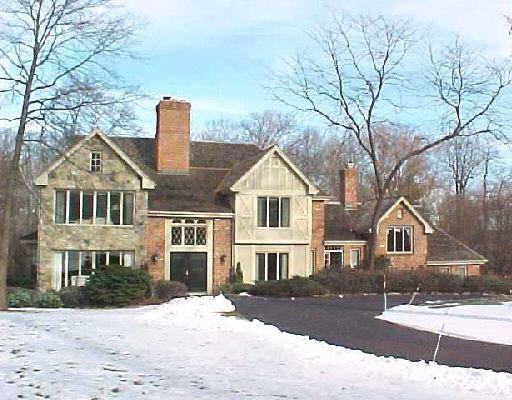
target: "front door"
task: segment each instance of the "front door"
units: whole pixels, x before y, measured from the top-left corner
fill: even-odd
[[[184,283],[188,288],[190,292],[207,292],[207,252],[170,252],[170,276],[171,280]]]

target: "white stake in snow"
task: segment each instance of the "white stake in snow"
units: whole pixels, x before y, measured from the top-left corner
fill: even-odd
[[[433,357],[433,362],[436,363],[436,360],[438,352],[439,351],[441,338],[443,334],[446,318],[443,321],[441,328],[439,332],[438,338],[436,346]],[[448,313],[449,307],[447,307],[445,313],[445,317],[446,317]]]
[[[411,299],[408,304],[411,305],[412,305],[416,295],[419,291],[420,290],[420,286],[419,285],[416,289],[416,291],[414,291],[412,296]]]
[[[387,311],[387,303],[386,286],[386,276],[384,273],[383,278],[383,286],[384,304],[384,311]]]

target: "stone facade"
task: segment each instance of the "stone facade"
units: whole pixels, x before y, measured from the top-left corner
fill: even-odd
[[[315,255],[314,272],[317,272],[323,269],[324,265],[324,237],[325,225],[325,205],[324,201],[312,201],[312,233],[310,249],[315,251]]]
[[[125,162],[98,136],[94,136],[71,155],[65,158],[61,164],[48,175],[48,185],[39,187],[40,200],[38,265],[38,287],[47,290],[52,288],[52,277],[54,253],[58,251],[73,250],[103,250],[134,251],[135,258],[134,262],[136,266],[140,266],[143,262],[144,257],[143,240],[145,232],[144,225],[147,212],[148,195],[146,191],[141,189],[141,179],[129,165]],[[61,190],[106,191],[129,191],[134,193],[135,209],[133,225],[125,226],[70,224],[56,224],[54,219],[55,190]],[[100,151],[102,155],[102,172],[89,172],[90,151]]]
[[[218,289],[221,285],[228,283],[230,278],[230,272],[232,265],[232,250],[233,244],[232,240],[233,236],[232,227],[232,219],[214,219],[213,232],[213,286],[214,290]]]
[[[426,266],[427,256],[428,236],[425,232],[424,226],[404,205],[399,204],[381,221],[379,226],[377,247],[376,251],[376,255],[385,255],[390,259],[392,268],[407,269],[422,267]],[[386,248],[387,238],[387,227],[398,227],[400,226],[410,226],[413,230],[413,251],[410,253],[388,253]]]

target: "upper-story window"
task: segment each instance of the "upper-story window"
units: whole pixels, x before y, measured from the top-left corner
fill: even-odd
[[[133,225],[134,213],[134,193],[128,192],[108,192],[61,190],[57,190],[55,196],[55,223],[60,224],[128,225]]]
[[[205,246],[207,243],[207,236],[206,221],[201,219],[198,220],[194,219],[175,219],[172,221],[171,234],[171,245],[200,246]]]
[[[290,227],[290,198],[284,197],[258,197],[257,210],[258,227]]]
[[[396,227],[387,227],[387,253],[402,253],[406,252],[409,253],[413,251],[413,228],[409,226],[400,226]]]
[[[101,172],[102,170],[102,153],[99,151],[92,151],[90,154],[89,172]]]

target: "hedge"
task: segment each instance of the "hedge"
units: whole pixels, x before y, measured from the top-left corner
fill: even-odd
[[[511,294],[512,286],[512,280],[488,275],[459,277],[461,276],[437,273],[423,269],[412,271],[386,271],[386,292],[409,293],[419,290],[424,293],[461,293],[465,292],[482,293]],[[324,270],[311,278],[333,293],[339,294],[372,293],[383,293],[383,272],[371,272],[362,270],[343,269],[339,270]]]
[[[161,280],[151,281],[151,296],[156,299],[162,302],[166,302],[171,300],[172,298],[181,297],[186,297],[188,294],[188,289],[186,285],[180,282],[174,281]]]
[[[259,281],[249,287],[248,291],[251,295],[262,296],[289,297],[306,297],[318,295],[323,295],[327,293],[327,290],[320,284],[308,278],[300,277],[292,277],[291,279],[271,281]]]
[[[58,308],[63,306],[63,304],[58,293],[52,292],[44,292],[23,288],[10,288],[7,296],[8,306],[12,308],[37,307],[38,308]]]

